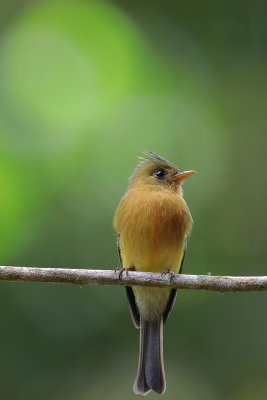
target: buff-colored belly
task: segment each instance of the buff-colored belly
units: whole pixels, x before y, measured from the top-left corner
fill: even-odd
[[[123,266],[129,268],[134,267],[136,271],[159,272],[169,269],[176,273],[178,273],[182,257],[183,256],[184,242],[180,242],[169,244],[164,241],[160,243],[154,243],[144,239],[138,241],[132,240],[131,245],[125,244],[122,237],[121,242],[121,249],[123,256]]]
[[[161,272],[166,269],[170,269],[177,273],[179,269],[183,253],[187,233],[180,218],[170,215],[159,215],[153,216],[140,214],[123,228],[121,232],[120,239],[121,251],[123,258],[124,267],[133,267],[138,271]]]
[[[139,233],[138,238],[132,232],[131,239],[128,237],[125,243],[123,234],[121,238],[121,247],[123,258],[123,265],[128,268],[133,267],[138,271],[156,272],[159,273],[165,270],[170,270],[178,274],[183,254],[184,242],[181,236],[174,233],[174,237],[170,237],[159,229],[154,235],[151,231],[149,235],[143,235]],[[147,320],[153,320],[163,313],[166,307],[170,294],[170,289],[136,287],[133,288],[138,309],[143,318]]]

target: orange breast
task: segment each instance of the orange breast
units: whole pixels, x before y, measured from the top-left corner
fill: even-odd
[[[191,226],[192,219],[187,206],[182,196],[168,190],[150,190],[139,188],[131,188],[122,199],[115,214],[114,222],[115,228],[120,236],[120,243],[123,262],[123,266],[128,268],[134,266],[136,270],[156,272],[160,272],[166,269],[170,269],[177,273],[179,269],[187,236],[188,236]]]

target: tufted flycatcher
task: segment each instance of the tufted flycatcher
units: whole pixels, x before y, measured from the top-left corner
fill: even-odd
[[[182,186],[183,180],[197,171],[180,171],[175,165],[164,158],[150,151],[146,151],[130,178],[128,189],[120,202],[115,214],[114,221],[121,264],[120,274],[124,271],[131,270],[147,272],[168,273],[171,279],[173,273],[181,273],[185,256],[186,246],[192,223],[192,218],[183,196]],[[126,292],[130,311],[134,325],[140,329],[140,347],[138,371],[134,386],[134,393],[145,395],[152,390],[160,394],[164,393],[166,387],[163,358],[163,327],[175,302],[177,293],[176,289],[135,286],[126,288]]]

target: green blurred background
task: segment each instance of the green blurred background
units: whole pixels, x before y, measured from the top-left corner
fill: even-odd
[[[197,169],[199,173],[185,183],[184,192],[195,222],[189,245],[184,272],[193,274],[266,275],[266,168],[266,140],[263,132],[266,74],[264,70],[264,2],[260,0],[214,1],[119,1],[27,1],[1,0],[0,12],[0,265],[15,265],[110,269],[119,266],[112,221],[115,209],[127,186],[127,180],[143,150],[150,149],[175,162],[180,168]],[[137,367],[139,334],[131,324],[123,287],[85,287],[51,284],[1,282],[0,287],[1,316],[0,335],[0,383],[2,400],[40,400],[135,399],[132,389]],[[216,399],[242,400],[267,398],[266,293],[223,294],[180,290],[177,304],[165,329],[165,361],[168,399]]]

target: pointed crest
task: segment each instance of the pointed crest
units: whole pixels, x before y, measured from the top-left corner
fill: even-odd
[[[141,161],[139,165],[145,163],[153,162],[156,163],[160,163],[168,165],[168,166],[176,168],[176,166],[172,163],[163,157],[151,151],[147,150],[145,150],[144,153],[147,157],[138,157],[140,160]]]
[[[147,164],[153,163],[158,164],[162,164],[162,166],[173,168],[178,170],[178,168],[172,163],[163,157],[151,151],[145,149],[144,153],[145,157],[138,157],[139,161],[139,162],[136,167],[132,176],[131,176],[129,180],[130,185],[135,177],[143,166]]]

